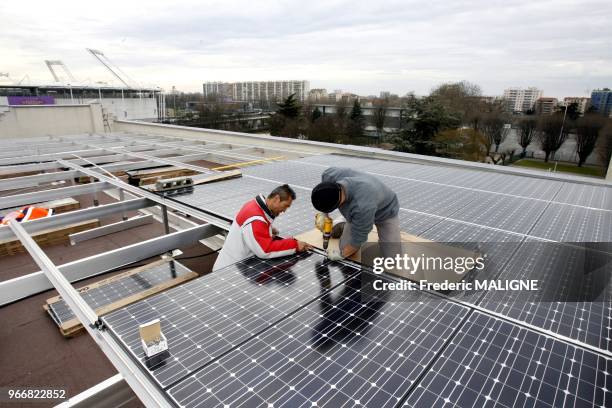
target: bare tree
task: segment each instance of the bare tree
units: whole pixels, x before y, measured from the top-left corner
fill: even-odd
[[[531,144],[536,133],[537,125],[537,119],[530,116],[528,116],[520,120],[519,120],[517,124],[519,136],[519,144],[523,149],[521,155],[524,158],[526,154],[527,147]]]
[[[600,133],[599,140],[597,144],[597,149],[599,158],[604,168],[608,167],[610,162],[612,158],[612,120],[607,120],[607,123],[604,127]]]
[[[373,115],[373,119],[377,132],[379,143],[382,139],[382,136],[386,119],[386,115],[387,111],[388,101],[384,99],[380,99],[375,102],[375,107]]]
[[[453,83],[445,83],[438,86],[432,90],[430,96],[437,102],[441,103],[449,111],[460,118],[463,124],[470,122],[474,110],[480,111],[480,109],[474,105],[480,105],[482,92],[480,87],[476,84],[464,81]]]
[[[487,152],[489,152],[492,145],[495,145],[495,152],[497,153],[500,145],[505,139],[508,133],[508,129],[506,127],[506,120],[504,115],[500,113],[495,113],[491,112],[485,116],[480,126],[480,131],[484,134],[486,141]]]
[[[335,109],[336,107],[336,132],[340,135],[338,136],[344,137],[346,134],[348,115],[348,107],[343,97],[336,103]]]
[[[554,157],[554,153],[561,147],[567,138],[568,134],[568,131],[564,124],[562,115],[554,115],[552,116],[543,116],[539,118],[537,129],[537,138],[540,144],[541,149],[545,152],[545,162],[548,162],[549,158]]]
[[[598,115],[590,113],[576,121],[575,130],[576,147],[578,156],[578,167],[582,166],[588,157],[594,150],[601,130],[605,124],[605,119]]]

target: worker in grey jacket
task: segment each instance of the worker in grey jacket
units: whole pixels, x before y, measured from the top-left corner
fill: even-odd
[[[340,253],[328,253],[330,259],[335,260],[351,256],[359,250],[362,244],[366,242],[373,225],[377,227],[379,243],[387,243],[389,247],[395,248],[401,241],[399,223],[399,204],[396,194],[377,178],[371,175],[348,168],[330,167],[323,172],[322,181],[313,189],[311,197],[313,206],[319,211],[326,213],[330,213],[338,209],[346,221],[340,235]],[[338,232],[334,231],[331,236],[338,236]]]

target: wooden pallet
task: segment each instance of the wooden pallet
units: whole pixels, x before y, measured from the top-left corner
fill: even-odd
[[[95,311],[98,316],[102,316],[112,312],[120,308],[144,299],[163,291],[198,277],[198,274],[194,272],[189,272],[138,293],[134,294],[110,304],[97,308]],[[80,293],[85,293],[90,290],[102,286],[107,285],[148,269],[150,269],[169,262],[171,259],[163,259],[138,267],[102,280],[81,287],[76,290]],[[73,337],[83,332],[84,329],[78,319],[74,318],[59,325],[60,331],[64,337]],[[49,313],[50,304],[51,305],[62,300],[61,296],[55,296],[48,299],[42,308]]]
[[[155,169],[142,170],[128,171],[129,179],[129,184],[140,186],[144,185],[153,184],[160,179],[190,176],[198,174],[198,172],[190,169],[185,169],[173,166],[164,167]]]
[[[32,237],[41,247],[66,243],[69,243],[69,235],[75,233],[98,227],[101,225],[98,219],[93,219],[45,230],[44,230],[31,234]],[[0,256],[13,255],[17,253],[26,252],[26,250],[18,239],[8,239],[0,241]]]

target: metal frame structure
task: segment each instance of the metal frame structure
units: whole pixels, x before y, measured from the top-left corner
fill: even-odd
[[[182,155],[180,160],[191,161],[210,156],[209,152],[196,153],[183,147],[162,147],[158,149],[136,144],[129,147],[136,151],[147,150],[147,154],[109,148],[93,148],[85,143],[71,142],[68,146],[69,152],[46,152],[44,147],[38,150],[36,155],[22,156],[18,150],[4,154],[0,162],[0,174],[48,171],[54,172],[0,179],[0,192],[39,187],[43,190],[0,196],[0,208],[4,209],[32,203],[90,193],[96,194],[108,190],[118,190],[120,202],[96,206],[23,223],[13,223],[0,227],[0,239],[18,238],[40,269],[39,272],[0,282],[0,305],[4,305],[54,287],[66,301],[87,331],[120,374],[65,403],[64,406],[90,406],[93,400],[102,406],[117,406],[132,398],[131,388],[146,406],[170,407],[163,393],[146,375],[101,324],[97,315],[70,283],[157,255],[167,253],[180,246],[216,236],[229,227],[227,222],[205,213],[160,197],[155,194],[127,184],[113,176],[109,170],[95,163],[111,163],[110,170],[175,165],[210,173],[208,169],[191,165],[184,166],[182,162],[158,158],[154,155]],[[30,235],[43,230],[89,219],[158,206],[166,234],[149,240],[58,266],[53,263]],[[199,220],[202,224],[171,232],[169,224],[169,209]],[[84,237],[113,231],[118,224],[128,225],[151,219],[150,215],[104,226],[93,231],[86,231]],[[45,184],[71,180],[78,176],[91,178],[92,183],[45,189]],[[134,198],[125,199],[125,193]]]
[[[64,403],[61,407],[78,406],[118,406],[132,398],[131,388],[146,406],[169,406],[164,394],[140,368],[100,323],[98,316],[83,300],[71,283],[93,276],[154,256],[168,252],[184,244],[213,238],[229,228],[229,223],[219,217],[127,184],[113,176],[112,172],[159,166],[179,166],[205,172],[210,170],[187,163],[204,159],[226,164],[263,159],[254,151],[260,147],[250,144],[212,142],[204,144],[193,140],[162,136],[128,136],[113,134],[37,139],[36,148],[8,149],[0,155],[0,175],[35,172],[40,174],[0,179],[0,191],[12,191],[26,188],[47,187],[47,183],[70,182],[77,177],[90,177],[92,183],[0,196],[0,209],[88,193],[118,194],[120,201],[69,212],[42,219],[0,227],[0,239],[18,238],[40,268],[39,272],[0,282],[0,306],[55,287],[94,340],[120,373]],[[61,265],[55,265],[29,235],[50,228],[95,218],[147,208],[164,224],[166,235]],[[174,212],[195,218],[205,224],[197,225],[183,218],[183,229],[171,233],[169,219],[178,217]],[[75,236],[86,237],[112,231],[115,227],[111,224]],[[303,151],[265,146],[266,150],[309,155]],[[118,222],[124,226],[141,220]],[[170,159],[157,156],[176,155]],[[363,155],[375,155],[364,151]]]

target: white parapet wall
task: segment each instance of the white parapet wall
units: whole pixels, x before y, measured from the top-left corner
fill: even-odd
[[[264,135],[259,135],[228,131],[134,121],[115,120],[111,125],[113,131],[149,135],[160,135],[165,136],[242,145],[248,145],[257,147],[297,152],[320,154],[333,153],[372,158],[438,166],[448,166],[476,170],[561,181],[568,181],[596,185],[611,185],[609,181],[605,180],[568,174],[527,169],[518,167],[503,166],[452,159],[385,150],[378,148],[337,144]]]
[[[52,136],[58,136],[89,133],[104,133],[102,114],[102,109],[99,103],[85,105],[48,105],[14,106],[4,107],[0,111],[0,139],[29,137]]]

